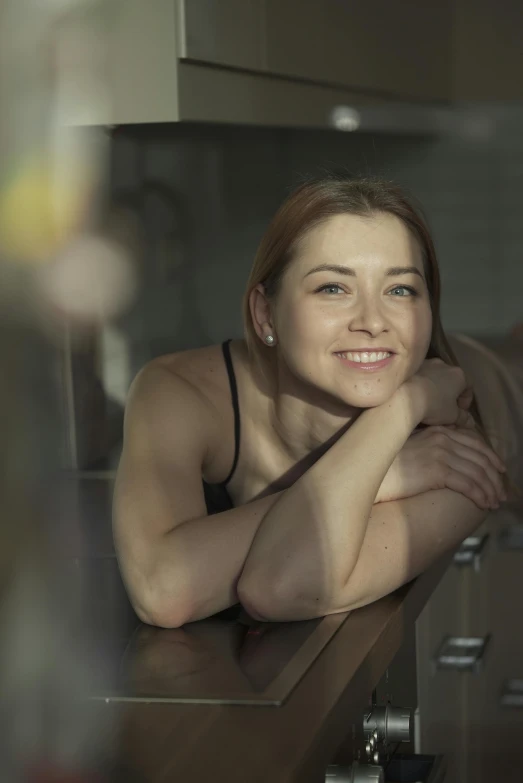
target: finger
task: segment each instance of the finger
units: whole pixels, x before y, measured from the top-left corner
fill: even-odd
[[[448,463],[451,469],[466,476],[476,483],[485,494],[491,507],[498,508],[500,503],[499,492],[492,475],[493,471],[489,471],[475,461],[454,453],[449,456]]]
[[[468,476],[458,471],[449,470],[445,482],[445,486],[449,489],[458,492],[466,497],[476,504],[480,509],[489,509],[489,503],[488,498],[480,486],[472,479]]]
[[[468,447],[476,449],[487,456],[497,470],[503,473],[506,472],[506,467],[501,459],[496,453],[484,440],[478,433],[474,433],[470,429],[448,428],[447,434],[449,438]]]
[[[461,458],[470,462],[473,462],[483,470],[490,482],[495,487],[496,493],[496,500],[501,501],[505,499],[505,493],[500,473],[490,460],[488,456],[478,450],[467,445],[459,444],[455,442],[455,449],[454,453]]]
[[[468,429],[475,429],[475,423],[472,415],[465,410],[458,408],[458,415],[454,423],[456,426]]]
[[[460,394],[457,400],[457,403],[460,408],[467,410],[472,403],[474,396],[473,389],[469,386]]]

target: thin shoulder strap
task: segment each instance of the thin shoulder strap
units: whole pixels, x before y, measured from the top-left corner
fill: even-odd
[[[231,479],[235,471],[239,457],[240,435],[240,418],[239,403],[237,387],[233,364],[232,362],[229,343],[232,341],[230,339],[222,343],[222,349],[229,379],[234,416],[235,453],[232,468],[227,478],[221,484],[226,485]]]

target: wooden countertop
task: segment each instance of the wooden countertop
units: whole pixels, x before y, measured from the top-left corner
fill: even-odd
[[[302,783],[324,783],[326,765],[332,762],[339,746],[360,727],[371,693],[401,646],[406,632],[410,629],[450,562],[447,556],[419,578],[395,593],[373,604],[351,612],[281,708],[237,705],[141,703],[104,705],[121,720],[120,756],[139,781],[147,782],[222,783],[280,783],[294,781]]]
[[[116,779],[131,783],[207,783],[291,783],[324,783],[326,766],[333,761],[341,744],[354,744],[372,693],[406,638],[412,634],[415,621],[449,565],[453,555],[446,555],[428,571],[393,594],[349,614],[317,656],[281,706],[267,706],[213,703],[112,702],[98,701],[95,708],[106,718],[112,717],[118,730],[117,751],[119,773]],[[96,597],[95,612],[99,633],[105,635],[105,628],[114,628],[114,620],[130,610],[118,575],[110,533],[108,497],[111,489],[106,481],[82,483],[85,496],[79,503],[84,534],[80,543],[72,541],[70,552],[73,561],[90,561],[93,574]]]

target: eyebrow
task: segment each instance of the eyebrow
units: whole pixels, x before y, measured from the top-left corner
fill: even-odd
[[[329,271],[338,274],[356,277],[357,276],[355,270],[349,267],[343,265],[321,264],[308,271],[305,276],[306,277],[314,273],[322,271]],[[410,274],[416,274],[423,279],[423,276],[419,269],[413,266],[407,267],[391,267],[386,270],[385,275],[391,277],[395,277]]]

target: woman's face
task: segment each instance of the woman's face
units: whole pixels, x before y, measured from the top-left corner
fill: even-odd
[[[388,213],[378,213],[371,217],[338,215],[312,229],[300,242],[294,258],[285,273],[273,312],[273,319],[281,357],[293,377],[346,404],[357,407],[374,407],[386,401],[401,384],[418,370],[425,358],[430,344],[432,321],[431,309],[420,249],[417,242],[401,221]]]

